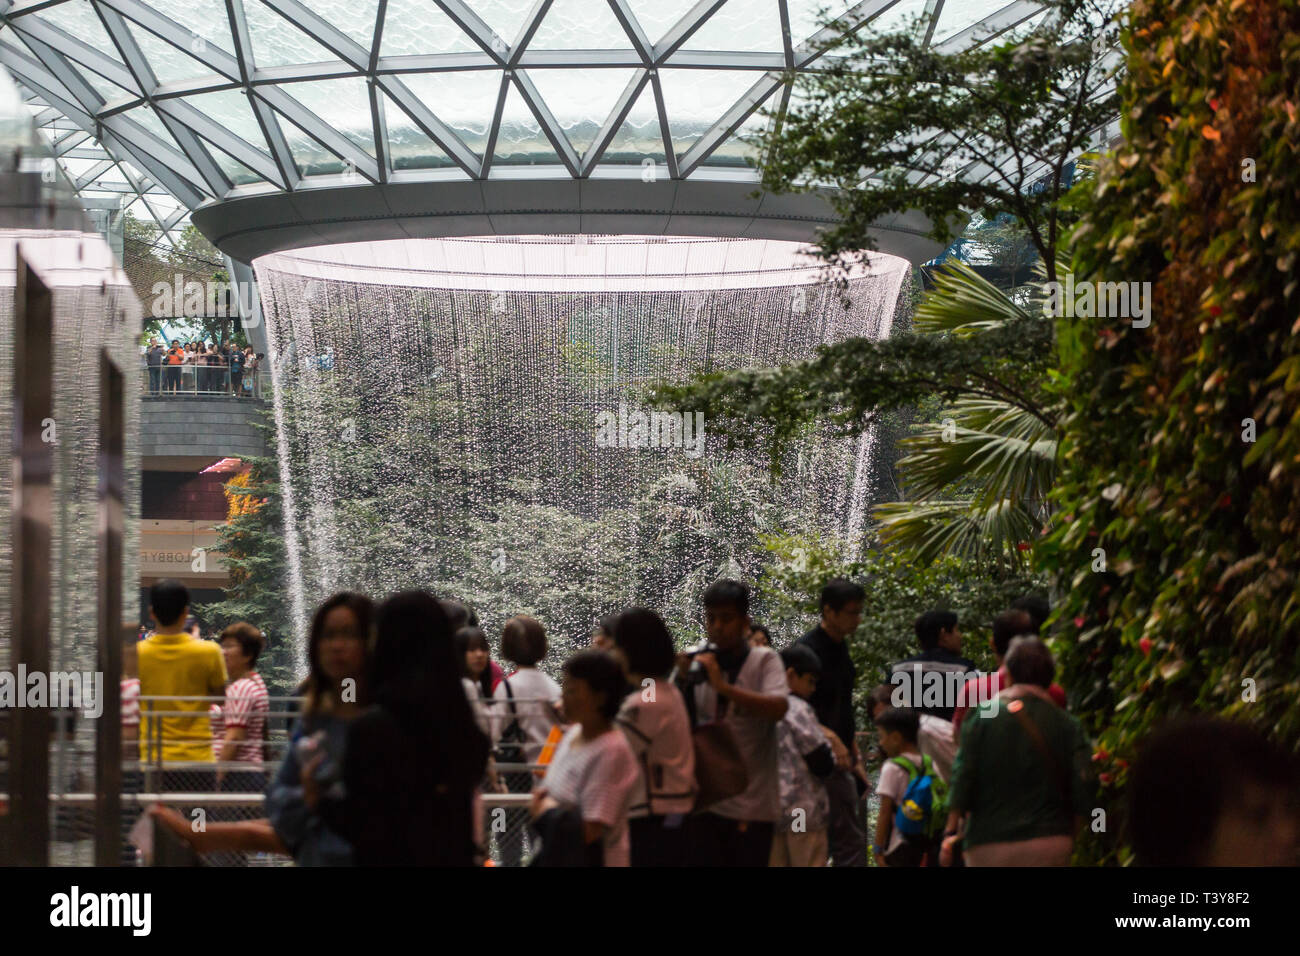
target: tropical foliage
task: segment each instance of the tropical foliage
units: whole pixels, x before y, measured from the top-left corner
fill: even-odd
[[[1044,559],[1065,591],[1057,647],[1076,706],[1100,741],[1098,757],[1111,798],[1119,797],[1136,744],[1155,722],[1184,710],[1213,711],[1254,724],[1291,748],[1300,747],[1300,349],[1299,217],[1300,169],[1294,160],[1300,145],[1300,6],[1293,0],[1237,0],[1231,4],[1170,0],[1137,0],[1122,41],[1129,60],[1122,88],[1125,143],[1102,164],[1096,198],[1074,236],[1077,279],[1152,283],[1150,327],[1112,316],[1060,322],[1063,362],[1061,472],[1055,499],[1060,517],[1044,547]],[[1125,858],[1114,824],[1093,852],[1099,858]],[[1112,821],[1123,804],[1112,799]]]
[[[842,266],[875,247],[870,224],[880,217],[922,209],[932,224],[932,237],[948,243],[971,214],[980,216],[977,244],[1007,276],[1005,291],[954,259],[937,271],[934,286],[917,309],[914,327],[878,342],[860,337],[820,348],[814,360],[779,367],[721,371],[654,390],[654,400],[673,406],[699,408],[724,427],[729,443],[762,443],[776,472],[784,448],[814,422],[828,423],[843,434],[857,434],[937,398],[949,406],[900,444],[907,455],[896,464],[903,499],[875,509],[882,542],[907,548],[924,565],[946,554],[1010,567],[1022,565],[1051,511],[1046,497],[1055,467],[1057,412],[1047,387],[1055,362],[1055,329],[1019,274],[1036,258],[1040,261],[1038,284],[1064,277],[1061,245],[1078,212],[1074,195],[1090,189],[1080,155],[1116,108],[1104,51],[1116,31],[1099,4],[1062,0],[1034,32],[958,53],[920,49],[915,31],[851,41],[857,60],[888,62],[889,69],[865,72],[845,64],[803,79],[805,101],[767,140],[766,187],[786,191],[831,181],[843,187],[836,200],[843,222],[823,234],[816,252],[832,266]],[[911,132],[919,126],[935,132],[919,145]]]
[[[1048,341],[1032,360],[1013,369],[993,359],[988,370],[972,373],[965,390],[937,422],[926,423],[900,444],[910,453],[897,463],[907,500],[882,504],[875,509],[882,543],[903,546],[925,564],[947,554],[980,561],[1018,565],[1047,518],[1046,495],[1055,472],[1056,415],[1044,392],[1052,357],[1050,323],[1038,308],[1018,306],[1008,295],[956,261],[937,278],[936,287],[917,309],[914,322],[915,333],[960,341],[1013,328],[1034,329],[1033,339]],[[954,499],[948,489],[973,486],[973,493]]]
[[[191,224],[187,224],[170,244],[162,240],[160,229],[155,224],[139,220],[128,212],[123,216],[123,266],[129,280],[149,313],[156,283],[175,289],[177,275],[181,276],[181,290],[189,282],[196,282],[206,289],[210,283],[216,290],[229,280],[221,253]],[[229,315],[219,317],[212,308],[213,315],[186,318],[147,315],[141,341],[161,336],[164,320],[176,335],[215,342],[230,340],[243,348],[248,344],[241,324]]]
[[[289,695],[304,674],[298,673],[294,644],[295,637],[283,586],[286,579],[286,558],[277,464],[273,458],[247,458],[247,470],[234,476],[227,484],[228,520],[220,529],[216,552],[222,554],[229,576],[224,599],[196,609],[211,630],[242,620],[253,622],[263,631],[268,645],[257,666],[273,695]]]
[[[1069,170],[1076,156],[1090,147],[1095,131],[1113,118],[1117,105],[1104,58],[1099,55],[1115,32],[1107,0],[1046,0],[1047,12],[1030,31],[1016,30],[990,44],[954,52],[943,45],[923,46],[928,25],[918,22],[884,35],[869,31],[837,41],[827,69],[799,77],[787,116],[759,141],[765,153],[763,187],[776,192],[800,191],[831,183],[841,188],[831,199],[842,221],[822,232],[817,252],[830,263],[843,267],[875,247],[872,226],[882,219],[919,212],[929,219],[931,236],[946,246],[961,233],[973,212],[992,220],[1010,214],[1055,279],[1056,248],[1074,213],[1060,201],[1069,184]],[[861,64],[875,62],[885,68],[863,70]]]

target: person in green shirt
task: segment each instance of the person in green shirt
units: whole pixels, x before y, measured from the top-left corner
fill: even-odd
[[[940,856],[940,864],[949,865],[958,842],[962,844],[969,866],[1038,866],[1068,865],[1075,836],[1092,804],[1088,740],[1079,722],[1053,702],[1048,694],[1055,668],[1050,651],[1038,637],[1023,637],[1012,640],[1004,661],[1013,685],[1000,693],[994,706],[982,707],[974,718],[964,722],[950,782],[950,812]]]

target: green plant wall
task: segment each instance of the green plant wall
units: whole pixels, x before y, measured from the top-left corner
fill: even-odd
[[[1296,269],[1300,238],[1300,8],[1294,0],[1136,0],[1123,38],[1128,68],[1121,82],[1124,143],[1101,163],[1097,193],[1072,239],[1076,281],[1151,282],[1150,324],[1144,328],[1121,316],[1059,320],[1065,417],[1054,529],[1038,550],[1064,595],[1056,647],[1073,706],[1097,741],[1097,763],[1110,822],[1104,834],[1084,845],[1085,857],[1123,862],[1122,793],[1136,744],[1161,720],[1182,711],[1206,711],[1249,722],[1293,749],[1300,745],[1300,295]]]

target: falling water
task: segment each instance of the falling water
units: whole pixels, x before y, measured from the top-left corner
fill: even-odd
[[[857,464],[851,488],[851,498],[844,531],[845,557],[850,559],[860,553],[866,525],[866,514],[873,497],[872,477],[880,426],[879,422],[873,422],[858,440]],[[892,331],[892,325],[903,273],[888,302],[883,303],[877,340],[888,338]]]
[[[783,455],[783,477],[770,482],[763,448],[727,450],[721,424],[705,423],[706,439],[697,457],[689,448],[608,447],[597,423],[641,410],[645,386],[709,371],[782,364],[810,357],[821,343],[888,335],[907,263],[884,255],[853,276],[845,303],[796,244],[762,240],[528,237],[366,243],[271,255],[256,262],[269,338],[294,623],[304,634],[308,608],[332,590],[350,586],[375,594],[415,586],[462,597],[479,608],[489,630],[511,613],[537,613],[561,642],[581,640],[598,615],[633,601],[648,603],[679,622],[689,616],[708,580],[727,572],[753,580],[765,557],[754,532],[811,536],[844,551],[859,546],[871,501],[876,431],[850,441],[813,427]]]
[[[288,479],[291,474],[284,394],[281,384],[280,366],[286,357],[278,346],[277,330],[273,324],[267,329],[272,383],[273,414],[277,436],[277,458],[282,479],[281,486],[282,504],[287,530],[291,527],[289,516],[296,514],[293,481]],[[300,638],[294,642],[294,665],[299,673],[307,671],[306,652],[307,618],[302,585],[302,567],[297,533],[285,533],[286,560],[290,577],[289,585],[290,609],[295,634]]]

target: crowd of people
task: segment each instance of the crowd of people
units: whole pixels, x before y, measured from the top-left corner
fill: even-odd
[[[152,337],[144,352],[144,361],[149,377],[149,393],[153,395],[195,392],[230,394],[236,397],[253,397],[257,370],[265,359],[251,347],[241,348],[228,342],[214,344],[196,340],[184,344],[178,339],[166,345]]]
[[[492,659],[492,644],[471,607],[421,591],[396,593],[377,605],[356,592],[335,594],[315,610],[308,642],[309,671],[289,749],[266,789],[264,819],[210,823],[199,833],[175,810],[151,807],[153,817],[200,853],[262,851],[290,854],[301,865],[483,865],[494,840],[502,863],[544,866],[929,866],[1066,865],[1076,841],[1097,830],[1090,743],[1054,679],[1053,657],[1041,636],[1049,608],[1029,595],[992,621],[997,670],[982,675],[965,656],[956,615],[928,610],[915,621],[918,653],[889,667],[864,703],[875,743],[860,746],[851,637],[859,626],[867,593],[855,582],[837,578],[823,587],[817,624],[778,652],[771,631],[751,621],[749,587],[735,580],[718,580],[701,595],[706,642],[684,651],[655,611],[635,606],[598,622],[591,644],[561,663],[558,683],[544,670],[550,648],[545,626],[533,617],[514,615],[501,627],[499,647],[510,673]],[[1296,762],[1241,725],[1202,721],[1172,722],[1149,740],[1132,772],[1132,841],[1143,863],[1295,863],[1300,840]],[[257,765],[265,728],[265,689],[253,668],[263,643],[255,627],[239,623],[221,632],[221,649],[186,632],[188,595],[177,581],[161,581],[150,590],[155,633],[138,646],[142,696],[225,695],[226,704],[210,716],[199,704],[159,725],[164,759],[232,759]],[[1194,812],[1165,811],[1171,785],[1181,790],[1174,802],[1199,801]],[[867,835],[866,795],[879,795],[875,826]],[[243,790],[262,778],[255,774],[223,785]],[[1171,834],[1191,813],[1197,828]],[[141,748],[152,735],[141,725]]]

